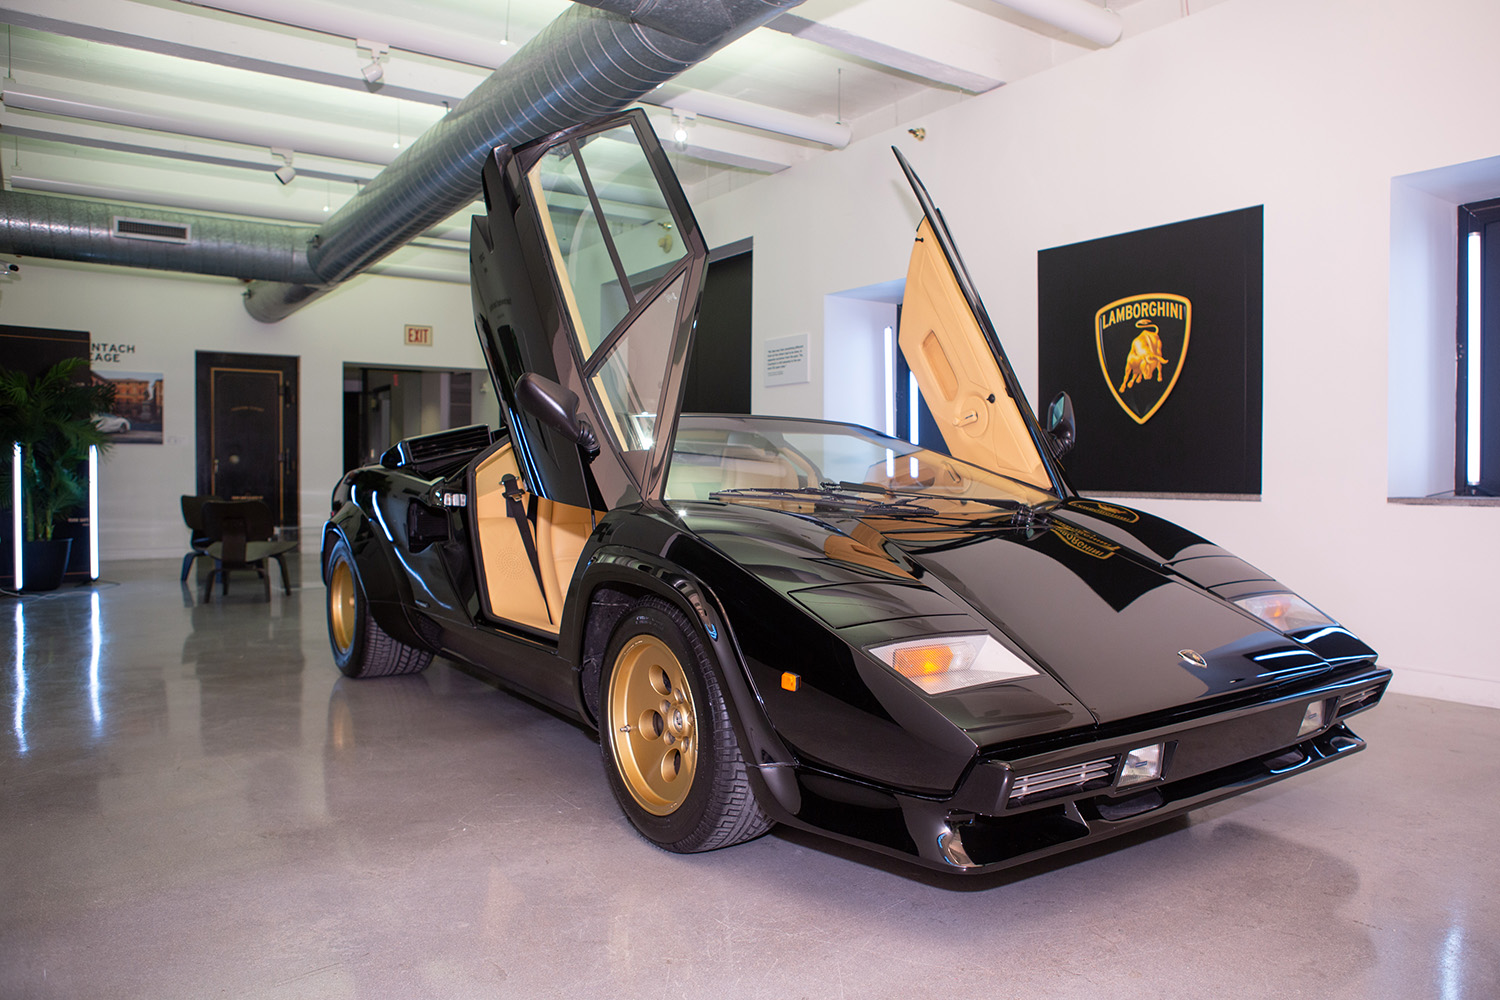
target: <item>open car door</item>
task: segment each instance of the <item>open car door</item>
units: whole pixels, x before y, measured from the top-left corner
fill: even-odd
[[[661,496],[680,404],[683,372],[707,258],[702,236],[644,112],[636,110],[554,134],[516,149],[498,148],[483,171],[487,215],[474,218],[471,234],[471,284],[476,323],[510,436],[474,462],[470,487],[482,597],[489,616],[556,633],[569,581],[597,512]],[[543,379],[557,400],[576,405],[575,424],[591,431],[597,454],[534,409],[516,388],[524,376]]]
[[[476,218],[470,247],[475,319],[527,484],[540,496],[559,502],[602,509],[660,495],[681,395],[683,371],[707,257],[702,236],[644,111],[636,110],[558,133],[516,149],[498,148],[483,172],[488,217]],[[581,462],[574,442],[517,403],[516,384],[528,372],[547,378],[579,396],[579,416],[595,433],[601,452],[592,462]]]
[[[905,289],[898,342],[952,456],[1047,490],[1056,491],[1062,486],[1056,464],[941,216],[919,179],[899,150],[893,149],[923,209],[924,218],[915,237]]]

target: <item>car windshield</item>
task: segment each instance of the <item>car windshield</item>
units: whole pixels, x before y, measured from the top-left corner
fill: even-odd
[[[962,500],[992,500],[1032,506],[1058,498],[1055,493],[859,426],[832,422],[786,418],[683,415],[676,432],[666,492],[667,500],[709,500],[717,495],[750,494],[835,487],[847,490],[864,487],[898,494]]]

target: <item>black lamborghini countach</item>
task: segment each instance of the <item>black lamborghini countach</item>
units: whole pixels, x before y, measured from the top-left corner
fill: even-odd
[[[436,655],[460,662],[597,730],[604,769],[619,806],[646,839],[672,852],[698,852],[743,842],[783,822],[949,872],[986,872],[1098,840],[1327,764],[1364,747],[1347,720],[1379,701],[1391,676],[1364,642],[1273,578],[1191,532],[1142,511],[1078,496],[1059,462],[1075,434],[1066,396],[1049,405],[1045,424],[1031,410],[940,216],[902,159],[924,217],[914,239],[897,342],[946,435],[941,449],[925,449],[854,424],[776,417],[679,414],[683,374],[693,338],[715,336],[695,323],[708,251],[647,118],[637,110],[494,153],[482,174],[487,214],[472,221],[472,296],[478,334],[503,408],[504,428],[475,426],[407,439],[337,484],[321,548],[335,663],[351,678],[418,672]]]

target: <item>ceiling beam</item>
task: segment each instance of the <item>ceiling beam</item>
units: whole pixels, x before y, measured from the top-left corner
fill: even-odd
[[[270,173],[283,163],[265,147],[219,142],[30,113],[0,107],[0,132],[5,135],[232,168]],[[378,173],[379,166],[298,153],[295,163],[299,176],[338,182],[366,183]]]
[[[361,70],[371,62],[371,52],[359,49],[353,41],[263,26],[209,12],[194,12],[189,5],[180,11],[124,0],[100,3],[89,0],[0,0],[0,22],[75,38],[351,90],[437,105],[453,105],[485,78],[485,72],[460,65],[443,65],[430,59],[392,54],[381,60],[382,76],[379,85],[369,85]]]
[[[1002,85],[1003,80],[954,65],[950,62],[918,54],[898,45],[876,39],[867,34],[808,19],[795,14],[782,14],[764,26],[869,62],[883,66],[937,85],[973,93],[982,93]]]
[[[401,152],[389,142],[366,131],[362,137],[356,130],[340,129],[342,137],[329,126],[309,120],[299,121],[278,116],[247,116],[241,108],[195,114],[182,111],[155,111],[142,104],[116,102],[23,85],[9,79],[0,96],[7,108],[50,115],[272,149],[287,149],[297,154],[308,154],[373,164],[387,165]]]
[[[1101,46],[1110,46],[1119,40],[1123,32],[1123,21],[1116,12],[1085,0],[994,0],[999,4]]]
[[[643,101],[678,112],[686,112],[819,143],[836,148],[846,148],[851,138],[851,129],[845,125],[703,91],[673,87],[669,85],[651,93]]]
[[[736,132],[698,120],[685,123],[686,138],[680,141],[675,137],[678,123],[675,118],[655,109],[647,109],[654,129],[664,148],[692,158],[762,173],[775,173],[792,166],[792,147],[782,142]]]
[[[457,14],[445,13],[442,27],[430,20],[384,14],[320,0],[183,0],[184,5],[208,8],[351,39],[368,39],[383,42],[397,49],[463,63],[489,71],[503,64],[529,36],[510,41],[504,37],[505,27],[499,4],[495,4],[496,17],[455,25]],[[568,6],[559,2],[553,16]]]
[[[951,0],[924,0],[919,9],[908,0],[866,0],[852,5],[838,0],[806,0],[796,13],[782,14],[766,26],[947,88],[979,93],[1050,67],[1054,60],[1053,39],[993,13]],[[1059,6],[1082,22],[1073,4],[1089,7],[1118,23],[1118,16],[1093,8],[1089,0],[996,0],[1000,3],[1030,4],[1038,8]]]

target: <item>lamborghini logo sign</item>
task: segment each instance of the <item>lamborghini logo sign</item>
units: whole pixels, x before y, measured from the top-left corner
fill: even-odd
[[[1129,416],[1139,424],[1144,424],[1159,410],[1177,383],[1187,351],[1191,326],[1191,302],[1182,296],[1164,292],[1127,297],[1111,303],[1098,310],[1095,317],[1095,337],[1102,373],[1112,395]]]

